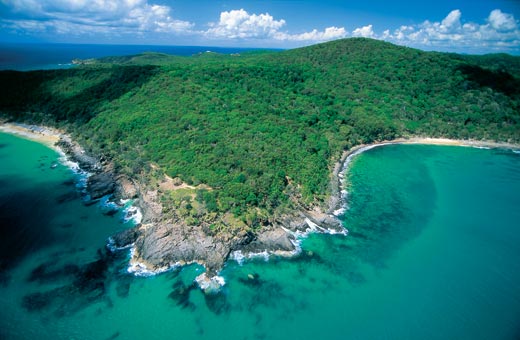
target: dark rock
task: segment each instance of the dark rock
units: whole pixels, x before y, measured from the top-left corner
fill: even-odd
[[[119,337],[120,336],[120,332],[118,331],[116,332],[106,339],[107,340],[113,340]]]
[[[57,197],[56,198],[56,202],[59,204],[72,201],[78,198],[78,196],[77,192],[73,191],[71,191],[66,193],[65,193]]]
[[[256,239],[256,235],[252,232],[251,231],[247,231],[242,239],[239,244],[240,246],[244,246],[249,244],[255,240]]]
[[[59,148],[60,147],[63,151],[72,161],[77,162],[81,169],[90,172],[100,171],[101,167],[98,161],[93,157],[87,155],[81,147],[75,143],[67,136],[63,136],[56,144]]]
[[[228,303],[226,295],[222,292],[218,292],[214,293],[204,294],[205,301],[207,306],[209,310],[218,315],[222,314],[223,313],[229,312],[231,308],[230,304]]]
[[[259,274],[255,273],[256,274],[248,274],[247,278],[239,278],[238,281],[245,285],[253,287],[262,285],[265,281],[261,279],[260,278]]]
[[[97,200],[91,199],[87,196],[85,197],[83,197],[83,202],[82,200],[83,205],[87,206],[91,206],[97,203],[99,201]],[[86,219],[88,218],[83,218]]]
[[[54,282],[61,280],[65,277],[76,275],[80,270],[78,266],[73,264],[67,264],[63,267],[57,268],[54,266],[54,262],[47,262],[38,266],[31,271],[31,273],[27,279],[28,282],[38,282],[41,284],[45,283]]]
[[[119,209],[115,208],[111,209],[110,209],[103,212],[104,215],[107,216],[113,216],[118,213]]]
[[[67,186],[74,186],[75,184],[74,179],[67,179],[69,180],[64,180],[66,181],[62,182],[62,185]]]
[[[35,292],[37,293],[32,293],[24,296],[22,300],[22,307],[26,309],[27,311],[32,312],[40,311],[50,306],[53,300],[51,292]]]
[[[136,241],[140,234],[138,226],[133,228],[124,230],[116,234],[111,237],[112,241],[112,245],[117,248],[123,248],[128,246],[132,244]]]
[[[275,229],[260,232],[257,236],[255,240],[244,246],[239,249],[246,252],[256,253],[264,251],[286,251],[290,252],[296,250],[294,245],[291,241],[295,238],[280,227]]]
[[[115,189],[115,183],[113,178],[111,174],[107,173],[101,173],[90,176],[87,181],[87,189],[90,194],[91,198],[94,200],[113,193]]]
[[[190,301],[190,292],[196,288],[196,286],[193,282],[191,285],[187,286],[181,281],[177,281],[173,286],[173,291],[167,296],[171,299],[179,306],[184,309],[188,309],[193,310],[195,309],[195,305]]]
[[[100,258],[99,260],[89,263],[76,274],[76,277],[72,284],[77,290],[81,294],[90,301],[96,300],[103,296],[106,290],[105,283],[106,276],[108,268],[108,258]]]

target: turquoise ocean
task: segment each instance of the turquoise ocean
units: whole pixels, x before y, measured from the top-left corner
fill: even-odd
[[[219,295],[205,295],[192,282],[203,268],[191,266],[150,277],[135,277],[126,272],[128,252],[112,253],[105,246],[109,235],[132,225],[123,220],[124,213],[104,204],[85,201],[81,194],[80,176],[61,164],[55,151],[37,143],[6,134],[0,134],[0,339],[432,339],[519,339],[520,333],[520,155],[510,150],[424,145],[391,145],[374,148],[355,157],[347,170],[348,209],[342,219],[349,232],[347,236],[314,234],[302,241],[302,254],[292,259],[252,260],[241,265],[230,260],[221,274],[227,282]]]

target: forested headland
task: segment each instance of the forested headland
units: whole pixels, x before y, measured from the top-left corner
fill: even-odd
[[[520,58],[502,54],[473,56],[420,51],[379,41],[359,38],[342,40],[281,52],[250,52],[239,55],[202,54],[189,57],[178,57],[155,53],[92,60],[71,69],[27,72],[0,71],[0,115],[10,120],[58,127],[67,130],[90,152],[112,162],[117,172],[135,178],[144,178],[151,186],[164,174],[187,185],[181,190],[159,189],[164,212],[181,218],[189,225],[204,225],[216,232],[236,223],[252,232],[269,223],[271,217],[289,209],[324,205],[330,194],[330,173],[344,151],[356,145],[410,136],[423,136],[520,142]]]

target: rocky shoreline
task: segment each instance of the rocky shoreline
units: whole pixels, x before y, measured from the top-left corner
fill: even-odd
[[[125,230],[111,237],[109,241],[110,249],[114,251],[131,248],[131,254],[128,270],[137,275],[151,275],[169,270],[178,266],[193,263],[202,264],[207,272],[197,277],[197,282],[202,289],[209,291],[216,289],[225,282],[218,274],[228,259],[242,260],[255,257],[284,256],[289,257],[298,254],[300,250],[300,239],[311,232],[338,234],[346,235],[347,231],[336,216],[341,214],[346,198],[346,191],[342,190],[345,172],[352,157],[364,151],[382,145],[404,143],[456,145],[517,148],[515,144],[422,138],[401,139],[374,144],[357,146],[344,153],[332,172],[330,184],[331,196],[324,208],[301,208],[270,219],[268,224],[262,227],[261,231],[254,232],[236,229],[211,232],[204,224],[188,225],[185,219],[165,214],[157,187],[148,184],[115,172],[113,164],[107,159],[99,159],[89,154],[66,134],[60,131],[44,127],[3,123],[1,131],[21,134],[25,136],[32,134],[54,138],[55,146],[84,171],[90,173],[87,180],[87,192],[93,200],[112,194],[115,199],[132,199],[142,212],[144,220],[133,228]]]
[[[192,263],[198,263],[206,267],[206,272],[198,281],[206,284],[211,288],[220,271],[232,253],[240,252],[244,257],[249,258],[259,253],[269,256],[293,256],[300,251],[298,238],[310,232],[325,232],[341,234],[347,233],[337,218],[316,210],[310,211],[296,211],[273,220],[268,226],[264,226],[261,231],[254,234],[243,230],[235,233],[227,231],[223,231],[217,234],[208,233],[203,226],[189,226],[183,219],[163,219],[160,210],[153,210],[161,206],[155,200],[156,196],[149,191],[139,194],[139,204],[145,217],[142,224],[113,236],[116,246],[123,248],[129,246],[133,247],[129,270],[138,275],[148,275],[162,272],[180,265]]]
[[[310,232],[325,232],[347,234],[338,219],[317,209],[296,211],[274,218],[258,232],[254,233],[242,230],[213,233],[203,226],[188,225],[185,220],[178,218],[165,218],[162,205],[157,188],[116,173],[110,160],[95,157],[89,154],[65,132],[51,128],[21,124],[4,124],[2,131],[17,134],[37,141],[50,140],[47,144],[62,153],[72,162],[77,163],[80,169],[89,174],[85,188],[93,201],[107,195],[113,195],[114,199],[135,199],[134,204],[138,206],[143,215],[142,223],[110,237],[110,249],[114,250],[131,248],[131,257],[129,263],[129,271],[137,275],[150,275],[166,271],[178,266],[193,263],[201,264],[206,268],[206,272],[196,279],[200,287],[207,290],[216,289],[223,281],[218,274],[232,253],[240,252],[243,256],[248,258],[260,253],[269,256],[293,256],[300,251],[298,238]]]
[[[137,275],[151,275],[169,270],[182,265],[197,263],[204,266],[207,271],[196,279],[201,288],[208,290],[217,289],[222,282],[218,274],[227,260],[237,254],[244,258],[251,258],[261,254],[265,257],[274,256],[292,257],[300,252],[300,238],[311,232],[338,234],[346,235],[347,231],[336,217],[329,212],[324,212],[317,208],[311,210],[299,209],[272,219],[269,224],[256,233],[241,231],[222,231],[215,234],[200,225],[189,225],[182,218],[165,218],[158,190],[148,185],[114,173],[112,164],[105,160],[99,160],[85,153],[84,149],[65,135],[62,135],[57,145],[71,160],[77,162],[83,170],[93,173],[87,180],[87,190],[93,200],[113,193],[116,199],[135,198],[135,203],[143,213],[143,222],[131,229],[125,230],[111,237],[115,249],[131,248],[131,255],[128,270]],[[337,200],[339,205],[342,200]]]

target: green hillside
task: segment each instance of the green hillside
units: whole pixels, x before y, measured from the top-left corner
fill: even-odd
[[[204,184],[214,190],[198,190],[193,203],[188,196],[180,201],[165,194],[164,202],[184,209],[184,215],[194,223],[203,218],[193,205],[203,206],[208,214],[230,212],[255,228],[270,214],[298,204],[313,205],[325,201],[329,194],[330,173],[343,151],[355,145],[413,135],[435,137],[466,138],[520,142],[520,58],[507,55],[472,56],[426,52],[368,39],[346,39],[283,52],[253,53],[230,56],[207,53],[191,57],[176,57],[152,53],[129,57],[108,58],[67,70],[24,72],[0,72],[0,112],[12,120],[65,127],[88,149],[113,160],[119,172],[134,176],[141,173],[150,174],[150,164],[154,164],[171,177],[178,177],[188,184]]]

